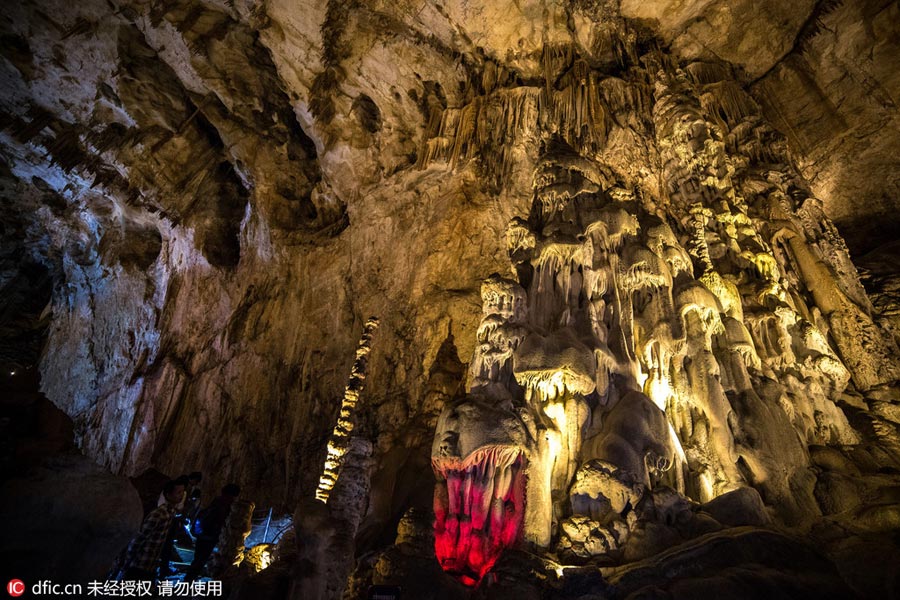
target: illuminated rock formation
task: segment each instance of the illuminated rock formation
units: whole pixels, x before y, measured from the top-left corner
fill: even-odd
[[[417,598],[466,596],[462,584],[439,569],[518,598],[612,593],[603,578],[628,597],[643,559],[661,574],[692,564],[713,582],[762,590],[783,556],[810,557],[800,546],[809,541],[828,554],[861,597],[887,597],[894,582],[883,573],[900,555],[886,530],[896,527],[900,435],[896,258],[869,257],[864,290],[855,275],[858,257],[895,239],[900,216],[899,7],[888,0],[425,0],[414,2],[327,0],[169,0],[162,2],[23,0],[7,4],[0,26],[0,384],[26,369],[49,400],[72,419],[76,446],[104,468],[124,476],[201,470],[210,489],[238,480],[260,507],[296,507],[297,546],[260,574],[295,596],[336,598],[351,578],[356,590],[400,581]],[[380,315],[378,341],[367,355],[365,402],[348,383],[360,331],[368,315]],[[723,532],[734,525],[796,527],[800,545],[768,532]],[[762,583],[738,563],[715,562],[725,554],[763,564]],[[830,584],[805,591],[819,599],[845,590]],[[647,583],[678,596],[677,584]]]
[[[558,540],[560,551],[581,558],[606,554],[622,547],[635,525],[635,507],[662,483],[700,503],[754,485],[784,523],[797,524],[816,515],[807,444],[855,444],[859,438],[835,403],[851,379],[861,391],[898,379],[896,343],[873,323],[870,305],[849,262],[846,247],[791,165],[755,104],[723,71],[696,62],[681,70],[653,51],[634,62],[630,71],[613,75],[589,66],[574,48],[544,47],[544,86],[487,88],[464,107],[445,111],[436,137],[426,141],[426,158],[456,165],[475,159],[501,180],[510,172],[509,153],[495,153],[496,140],[517,148],[530,139],[541,148],[533,173],[532,210],[511,220],[505,236],[514,280],[492,275],[482,286],[483,316],[469,373],[469,396],[443,409],[431,455],[438,482],[435,498],[435,549],[443,568],[470,584],[480,581],[505,549],[520,544],[549,549]],[[624,135],[648,131],[652,122],[656,143]]]
[[[354,428],[354,411],[364,384],[366,373],[367,357],[371,349],[372,337],[379,324],[378,318],[370,317],[367,321],[357,348],[355,358],[341,404],[338,420],[327,446],[327,456],[322,474],[316,492],[316,498],[326,504],[331,492],[339,476],[344,456],[347,452],[350,444],[350,438]]]

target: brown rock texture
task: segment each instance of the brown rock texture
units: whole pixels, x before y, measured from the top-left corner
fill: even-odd
[[[377,547],[409,506],[428,505],[417,484],[433,482],[428,455],[440,411],[466,392],[466,364],[481,346],[482,281],[494,272],[517,278],[508,253],[510,222],[534,211],[536,169],[552,144],[569,145],[598,165],[594,184],[568,194],[603,192],[671,225],[699,282],[726,299],[742,270],[772,273],[763,251],[721,276],[709,268],[734,252],[725,238],[702,232],[744,227],[737,214],[752,213],[779,263],[792,261],[787,284],[810,310],[790,327],[829,377],[792,370],[793,350],[774,340],[752,387],[726,369],[718,402],[733,406],[735,415],[715,414],[709,431],[728,431],[749,459],[726,467],[770,490],[766,505],[778,505],[786,522],[820,511],[891,527],[891,502],[860,506],[853,491],[888,489],[883,471],[900,456],[896,392],[897,294],[890,260],[870,254],[868,299],[851,260],[895,240],[900,229],[899,8],[889,1],[663,0],[343,1],[225,0],[160,2],[24,0],[5,7],[0,26],[0,330],[3,367],[37,366],[45,395],[74,420],[76,442],[85,454],[115,473],[204,471],[210,489],[238,480],[259,506],[292,505],[314,493],[364,320],[377,315],[355,432],[372,447],[371,493],[357,548]],[[807,444],[827,445],[862,472],[849,475],[815,463]],[[730,222],[690,210],[732,189]],[[721,313],[737,323],[744,318],[740,300]],[[400,559],[388,557],[386,571],[407,572]],[[687,242],[699,221],[703,241]]]

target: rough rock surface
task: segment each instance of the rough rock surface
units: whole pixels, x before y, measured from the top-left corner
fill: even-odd
[[[900,276],[896,267],[900,260],[900,243],[895,241],[890,243],[880,246],[864,256],[857,261],[863,283],[884,328],[890,332],[896,339],[900,340]]]
[[[647,2],[622,0],[622,15],[651,21],[677,54],[686,58],[721,58],[743,68],[753,94],[775,126],[787,137],[804,175],[810,180],[816,196],[824,199],[829,216],[835,221],[857,256],[869,251],[881,243],[896,239],[900,226],[897,217],[900,175],[896,158],[900,147],[896,132],[899,127],[900,78],[896,64],[900,43],[897,31],[900,8],[890,0],[767,2],[720,2],[705,0]]]
[[[25,476],[11,478],[0,484],[0,512],[4,517],[4,533],[0,558],[5,572],[28,582],[46,579],[50,573],[60,582],[70,583],[105,579],[118,554],[124,549],[140,527],[143,514],[138,494],[126,478],[111,475],[87,458],[76,454],[62,454],[54,457]]]
[[[664,597],[669,598],[721,597],[736,598],[852,598],[855,593],[845,584],[829,561],[812,548],[778,533],[735,529],[720,533],[713,533],[644,561],[607,573],[606,577],[616,588],[616,598]]]
[[[604,3],[575,3],[543,9],[536,3],[446,5],[270,3],[132,5],[85,2],[76,6],[50,1],[16,3],[3,23],[4,205],[4,256],[22,256],[49,269],[54,283],[49,342],[42,361],[47,395],[74,417],[83,448],[107,466],[134,474],[153,464],[168,472],[194,463],[222,473],[222,479],[266,480],[274,498],[290,498],[314,485],[311,471],[297,468],[319,452],[363,317],[373,313],[384,317],[381,345],[372,351],[375,421],[417,415],[424,378],[443,339],[452,330],[464,361],[475,337],[477,282],[502,266],[501,233],[510,217],[525,212],[527,178],[511,173],[500,195],[488,193],[472,168],[453,173],[440,165],[417,170],[423,139],[444,106],[461,106],[470,90],[541,72],[540,47],[572,41],[609,61],[617,60],[609,23],[616,9]],[[765,95],[854,114],[849,126],[837,129],[788,106],[779,110],[799,123],[776,123],[789,138],[814,130],[823,144],[858,139],[856,147],[801,144],[795,149],[802,165],[823,156],[858,171],[840,180],[827,168],[809,175],[839,225],[851,206],[890,206],[897,165],[879,163],[876,177],[858,146],[891,155],[894,85],[892,4],[793,5],[774,28],[746,3],[625,4],[621,14],[646,20],[683,58],[707,57],[706,50],[744,67]],[[803,90],[780,84],[793,56],[808,62]],[[195,432],[210,428],[220,432],[210,449]],[[747,34],[710,36],[719,23]],[[848,185],[879,186],[879,199]]]
[[[900,417],[889,348],[898,342],[895,262],[871,256],[864,292],[846,250],[856,257],[896,239],[900,215],[899,8],[891,1],[620,0],[394,1],[177,0],[170,2],[25,0],[6,7],[0,25],[0,359],[5,370],[38,365],[46,397],[72,417],[79,448],[107,469],[124,474],[204,470],[210,490],[236,479],[259,504],[293,506],[314,491],[364,320],[376,314],[382,323],[372,345],[356,431],[371,444],[373,466],[355,472],[369,498],[350,499],[355,512],[367,512],[356,539],[340,547],[383,551],[408,506],[428,509],[433,478],[428,452],[443,407],[465,406],[464,391],[490,381],[465,374],[474,348],[487,374],[514,354],[491,343],[520,338],[514,313],[484,324],[482,280],[528,262],[507,253],[510,235],[528,246],[537,169],[554,133],[615,172],[590,171],[596,181],[554,181],[542,198],[602,193],[642,208],[641,242],[653,245],[676,275],[693,268],[701,284],[680,289],[692,361],[680,373],[683,398],[698,390],[715,400],[713,409],[682,406],[676,421],[695,480],[680,483],[687,495],[706,502],[739,480],[757,488],[768,514],[789,525],[821,518],[853,533],[843,546],[826,535],[842,577],[860,591],[866,585],[853,556],[870,537],[893,553],[888,533],[898,527],[892,468],[900,458]],[[684,200],[699,192],[683,182],[686,172],[709,190],[733,178],[774,250],[731,259],[733,280],[758,275],[773,285],[753,312],[732,301],[734,281],[704,267],[736,253],[725,233],[745,229],[741,211],[691,215]],[[607,354],[562,330],[542,332],[522,380],[584,392],[615,384],[589,360]],[[759,526],[764,520],[759,503],[741,493],[708,506],[720,524],[683,498],[681,530],[655,516],[632,522],[630,558],[648,556],[734,521],[728,501]],[[564,577],[542,562],[541,583],[502,557],[494,572],[520,597],[536,597],[546,585],[571,598],[593,593],[597,570]],[[769,314],[786,261],[788,286],[816,312]],[[403,557],[400,540],[378,568],[408,576]],[[598,527],[579,521],[569,541],[596,546]],[[564,364],[550,364],[539,351],[547,344],[568,348]],[[568,481],[580,458],[571,453],[549,477]],[[729,572],[722,590],[754,584],[756,575]],[[598,425],[587,447],[605,449],[617,441]],[[628,217],[606,223],[619,228],[612,245],[635,235]],[[585,417],[577,401],[554,409],[570,421]],[[664,212],[680,240],[646,220]],[[559,482],[546,510],[566,505],[568,492]],[[654,259],[635,246],[622,255],[636,265]],[[616,527],[635,506],[627,503],[602,526]],[[297,569],[282,566],[281,593]],[[540,379],[550,367],[565,374],[559,381]],[[836,287],[803,286],[802,281],[840,281]],[[722,536],[753,549],[759,539]],[[823,591],[799,573],[803,591]],[[688,244],[693,226],[710,230]],[[766,179],[773,163],[785,178]],[[669,461],[671,448],[662,444],[656,454]]]

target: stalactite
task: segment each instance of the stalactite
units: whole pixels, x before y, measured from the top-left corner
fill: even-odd
[[[506,149],[517,144],[531,132],[540,128],[556,131],[573,147],[597,152],[605,145],[615,111],[607,106],[602,84],[584,60],[576,58],[570,45],[545,46],[542,62],[545,70],[543,90],[531,87],[497,88],[484,95],[474,97],[462,107],[445,109],[436,136],[425,135],[420,151],[419,165],[422,169],[432,160],[447,160],[452,168],[457,168],[469,160],[479,156],[490,174],[500,179],[510,171],[509,154]],[[645,95],[640,88],[626,86],[615,98],[617,107],[622,108],[630,102],[645,105]]]
[[[545,92],[549,94],[555,83],[557,76],[570,66],[574,57],[574,51],[571,44],[544,44],[542,52],[542,59],[543,75],[545,87]]]
[[[700,102],[706,114],[713,116],[724,124],[731,126],[735,125],[748,118],[759,114],[759,108],[749,95],[744,91],[736,81],[722,81],[704,87],[704,91],[700,96]]]
[[[613,118],[618,122],[622,115],[630,118],[626,123],[619,122],[620,126],[629,125],[633,127],[638,127],[649,111],[651,92],[650,87],[646,82],[632,80],[627,81],[617,77],[608,77],[601,80],[598,84],[602,94],[604,102]]]

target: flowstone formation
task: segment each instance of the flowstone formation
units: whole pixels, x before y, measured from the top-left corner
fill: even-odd
[[[605,60],[586,58],[571,46],[544,47],[542,82],[529,85],[501,69],[489,73],[465,106],[444,110],[421,157],[457,165],[472,159],[485,178],[501,187],[517,157],[536,153],[531,212],[512,219],[506,233],[510,272],[490,276],[482,286],[483,315],[469,372],[466,397],[443,408],[431,452],[435,476],[435,553],[443,569],[470,586],[480,582],[508,548],[523,547],[577,561],[644,557],[640,539],[629,546],[629,536],[647,536],[639,522],[647,516],[690,514],[690,503],[714,506],[720,496],[743,506],[746,519],[798,527],[820,515],[809,447],[855,447],[861,438],[837,404],[850,384],[858,392],[883,388],[899,378],[896,343],[879,328],[842,239],[793,167],[780,138],[766,125],[757,106],[723,65],[699,62],[679,68],[657,50],[642,51],[632,35],[612,36]],[[896,466],[896,434],[886,427],[876,461]],[[715,530],[728,520],[688,518],[695,533]]]

